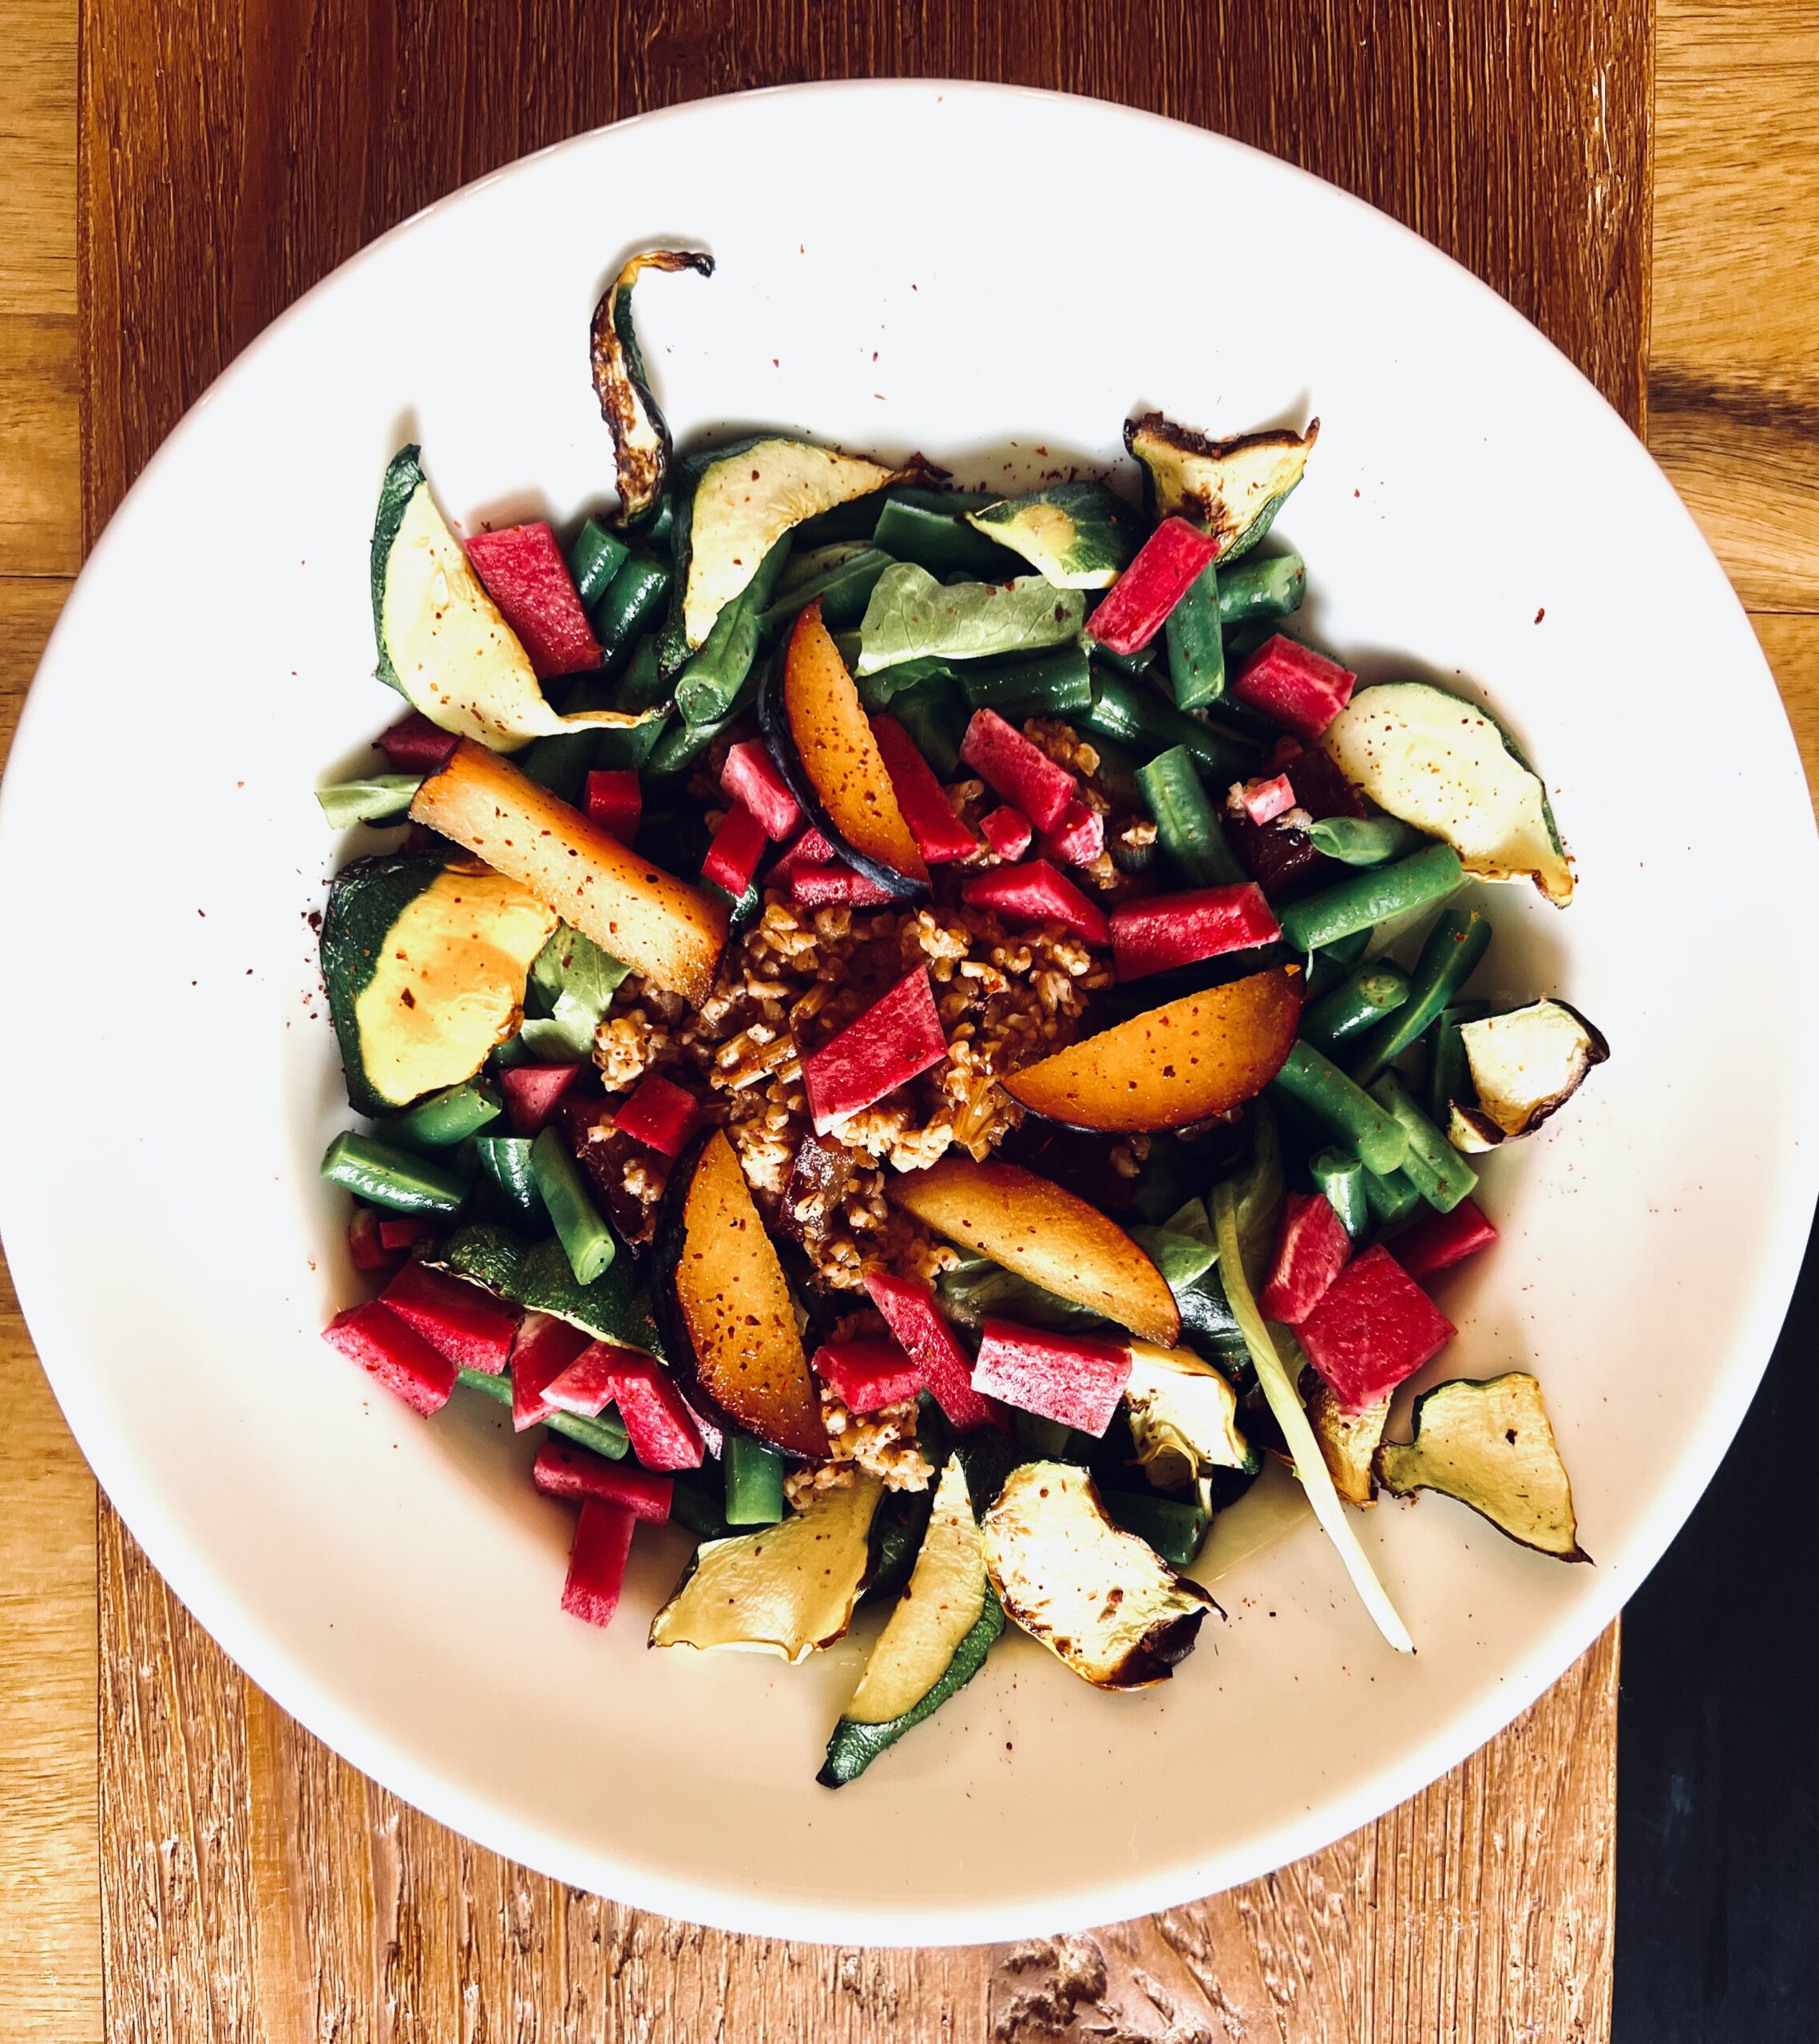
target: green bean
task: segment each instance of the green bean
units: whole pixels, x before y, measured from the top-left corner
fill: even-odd
[[[1120,743],[1132,746],[1183,747],[1195,759],[1198,769],[1219,786],[1248,776],[1255,766],[1260,750],[1243,736],[1179,710],[1146,682],[1129,680],[1114,672],[1095,673],[1092,704],[1079,714],[1080,723]]]
[[[1447,897],[1460,885],[1464,872],[1456,853],[1449,846],[1437,843],[1389,867],[1363,870],[1286,907],[1279,917],[1285,940],[1298,950],[1307,952]]]
[[[940,778],[949,780],[959,773],[958,744],[966,724],[953,689],[945,679],[929,679],[894,699],[891,707],[893,713]]]
[[[593,630],[602,648],[604,668],[612,672],[631,652],[640,636],[655,622],[668,596],[672,575],[671,563],[654,554],[640,552],[630,553],[612,576],[592,616]]]
[[[1371,941],[1371,932],[1367,929],[1356,932],[1316,951],[1307,967],[1307,998],[1317,998],[1331,989],[1364,958]]]
[[[420,774],[383,774],[361,778],[318,789],[316,797],[327,824],[334,829],[344,829],[359,822],[378,824],[403,821],[410,802],[426,777]]]
[[[1406,1170],[1399,1168],[1387,1174],[1377,1174],[1366,1170],[1364,1182],[1365,1196],[1373,1217],[1382,1226],[1401,1220],[1422,1202],[1421,1192]]]
[[[1334,1208],[1353,1242],[1361,1238],[1371,1224],[1372,1216],[1366,1194],[1366,1172],[1361,1159],[1352,1151],[1336,1147],[1325,1150],[1311,1157],[1309,1167],[1316,1185]]]
[[[1398,1074],[1386,1071],[1369,1087],[1371,1096],[1393,1114],[1409,1139],[1409,1154],[1403,1169],[1428,1203],[1442,1213],[1450,1211],[1475,1188],[1479,1178],[1476,1169],[1453,1147],[1421,1111]]]
[[[648,770],[653,778],[675,773],[688,766],[736,719],[745,713],[756,698],[757,682],[755,673],[748,675],[722,718],[692,725],[678,719],[669,724],[648,756]]]
[[[777,596],[762,613],[759,621],[761,636],[770,640],[811,603],[820,602],[823,622],[831,628],[855,622],[862,616],[874,586],[891,561],[890,555],[874,549],[866,549],[803,580]]]
[[[921,656],[856,678],[856,684],[864,707],[873,715],[891,707],[898,698],[934,679],[952,678],[953,664],[943,656]]]
[[[1174,701],[1184,711],[1220,699],[1225,691],[1226,678],[1218,571],[1215,564],[1209,564],[1168,614],[1163,631]]]
[[[969,664],[957,671],[960,686],[973,708],[990,707],[1013,720],[1030,716],[1072,716],[1090,707],[1092,695],[1091,671],[1084,647],[1077,643],[1057,650],[1017,660]]]
[[[1186,748],[1177,745],[1163,752],[1137,770],[1136,779],[1156,825],[1159,844],[1192,886],[1238,884],[1249,878],[1229,848],[1207,790]]]
[[[1349,866],[1377,867],[1413,851],[1425,842],[1423,834],[1393,817],[1381,816],[1367,818],[1339,817],[1316,820],[1309,834],[1315,850]]]
[[[706,640],[680,672],[675,687],[676,703],[685,723],[692,725],[717,722],[727,715],[733,699],[751,671],[759,648],[760,618],[770,600],[789,552],[791,539],[787,533],[766,554],[752,580],[739,594],[723,605]]]
[[[775,1450],[748,1436],[735,1433],[727,1436],[724,1445],[725,1502],[723,1515],[728,1527],[776,1524],[782,1519],[784,1504],[783,1459]]]
[[[321,1165],[321,1175],[367,1201],[398,1212],[454,1214],[466,1201],[467,1186],[457,1171],[388,1143],[350,1131],[338,1135],[330,1145]]]
[[[528,777],[565,802],[578,802],[588,770],[595,763],[596,734],[591,731],[546,735],[536,740],[519,755],[514,763]]]
[[[1306,1109],[1333,1133],[1355,1147],[1365,1167],[1380,1174],[1393,1171],[1402,1164],[1409,1147],[1406,1135],[1397,1120],[1313,1046],[1298,1040],[1270,1086]]]
[[[714,1539],[725,1538],[730,1531],[719,1504],[704,1487],[691,1477],[678,1472],[672,1476],[671,1519],[700,1539]]]
[[[596,517],[589,517],[584,521],[569,550],[569,566],[583,607],[591,609],[599,600],[631,551],[626,541],[606,529]]]
[[[1095,663],[1122,678],[1135,679],[1141,676],[1158,661],[1163,649],[1163,640],[1154,635],[1144,645],[1130,654],[1118,654],[1095,642],[1091,645],[1091,655]]]
[[[504,1110],[497,1089],[485,1078],[474,1078],[429,1095],[385,1125],[385,1138],[414,1149],[453,1148],[497,1119]]]
[[[509,1203],[522,1217],[540,1217],[544,1211],[531,1161],[532,1141],[525,1137],[483,1135],[476,1138],[476,1146],[481,1167]]]
[[[541,1423],[549,1429],[609,1460],[622,1460],[628,1452],[628,1436],[616,1416],[608,1413],[592,1418],[553,1411]],[[513,1386],[509,1373],[493,1375],[465,1368],[458,1372],[458,1382],[462,1387],[482,1392],[509,1409],[513,1403]],[[681,1517],[675,1510],[672,1498],[672,1516]]]
[[[1438,1018],[1429,1058],[1428,1091],[1429,1116],[1444,1132],[1449,1125],[1452,1101],[1469,1099],[1469,1068],[1460,1029],[1464,1022],[1480,1019],[1490,1010],[1488,1004],[1476,1001],[1449,1004]]]
[[[613,1261],[616,1247],[615,1238],[595,1208],[575,1161],[554,1128],[546,1128],[533,1140],[530,1160],[537,1186],[568,1258],[577,1282],[585,1285],[600,1278]]]
[[[1305,595],[1306,568],[1299,553],[1291,552],[1263,558],[1251,555],[1223,568],[1219,578],[1219,615],[1223,625],[1232,627],[1255,620],[1273,620],[1298,609]]]
[[[969,577],[1001,580],[1028,570],[1027,563],[965,522],[963,513],[991,502],[989,497],[900,489],[886,497],[871,536],[873,545],[899,561],[910,561],[940,576],[960,570]]]
[[[1488,948],[1492,933],[1489,922],[1479,909],[1448,910],[1437,918],[1428,934],[1411,976],[1408,1003],[1359,1040],[1350,1068],[1354,1079],[1365,1087],[1413,1044],[1461,990]]]
[[[1300,1027],[1302,1036],[1329,1055],[1342,1042],[1357,1035],[1404,1004],[1409,997],[1408,976],[1398,966],[1385,959],[1356,969],[1348,977],[1302,1012]]]

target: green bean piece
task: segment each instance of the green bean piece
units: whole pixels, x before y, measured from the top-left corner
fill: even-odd
[[[1390,1225],[1403,1219],[1422,1203],[1421,1191],[1406,1170],[1400,1168],[1386,1175],[1365,1171],[1364,1184],[1365,1195],[1373,1217],[1379,1225]]]
[[[1452,1103],[1456,1099],[1470,1100],[1469,1067],[1460,1030],[1463,1023],[1480,1019],[1491,1010],[1488,1003],[1475,1001],[1449,1004],[1439,1016],[1429,1052],[1428,1079],[1428,1111],[1431,1119],[1443,1131],[1449,1126]]]
[[[627,541],[609,531],[592,516],[585,520],[569,550],[568,562],[582,605],[590,610],[600,600],[631,551]]]
[[[1298,1040],[1270,1086],[1307,1110],[1330,1131],[1355,1148],[1366,1167],[1381,1175],[1398,1169],[1406,1156],[1409,1140],[1397,1121],[1314,1046]]]
[[[696,724],[717,721],[727,714],[731,703],[751,673],[759,644],[759,620],[769,604],[791,548],[791,536],[787,533],[771,547],[744,590],[722,607],[706,640],[689,660],[676,681],[675,695],[677,707],[685,723]]]
[[[679,1472],[672,1476],[671,1520],[700,1539],[715,1539],[727,1537],[729,1529],[719,1503],[705,1487],[693,1479]]]
[[[1292,551],[1262,559],[1253,554],[1224,568],[1219,579],[1219,612],[1222,625],[1232,627],[1257,620],[1270,621],[1292,613],[1300,607],[1305,595],[1306,573],[1305,561],[1298,553]]]
[[[958,747],[966,723],[951,684],[939,679],[927,681],[897,698],[892,703],[892,712],[940,778],[951,780],[960,770]]]
[[[891,557],[880,549],[867,549],[810,576],[775,598],[763,612],[759,621],[761,637],[769,640],[789,624],[811,603],[820,602],[823,622],[831,628],[854,623],[862,617],[872,590],[885,568],[891,564]]]
[[[454,1214],[465,1202],[467,1189],[465,1179],[445,1163],[431,1161],[380,1140],[349,1131],[339,1135],[330,1145],[321,1165],[321,1175],[371,1202],[400,1213]]]
[[[611,1413],[592,1418],[558,1412],[549,1414],[542,1423],[551,1432],[560,1434],[596,1453],[615,1460],[624,1458],[629,1450],[628,1437],[621,1423]],[[463,1367],[458,1373],[458,1385],[482,1392],[509,1410],[513,1402],[513,1388],[509,1373],[493,1375]]]
[[[727,1436],[724,1445],[725,1499],[724,1517],[728,1527],[777,1524],[784,1515],[783,1460],[775,1450],[748,1436],[735,1433]]]
[[[1230,850],[1205,785],[1185,747],[1176,746],[1167,750],[1137,770],[1136,778],[1157,828],[1158,842],[1191,887],[1242,883],[1249,877]]]
[[[1316,820],[1308,833],[1315,850],[1343,864],[1359,867],[1376,867],[1409,854],[1426,842],[1422,833],[1388,815],[1365,818],[1339,817]]]
[[[362,822],[377,824],[403,822],[410,804],[426,777],[419,774],[384,774],[361,778],[318,789],[316,797],[328,826],[342,830]]]
[[[1285,940],[1295,949],[1306,953],[1444,898],[1455,891],[1464,877],[1458,856],[1450,846],[1435,843],[1411,857],[1385,867],[1363,870],[1286,907],[1279,917]]]
[[[871,536],[873,545],[897,560],[913,562],[938,576],[959,571],[969,579],[1005,580],[1029,571],[1026,561],[967,524],[963,514],[993,501],[986,496],[900,489],[886,496]]]
[[[1309,1167],[1316,1186],[1334,1208],[1353,1242],[1359,1240],[1371,1226],[1373,1218],[1366,1193],[1367,1175],[1361,1159],[1352,1151],[1336,1147],[1322,1151],[1310,1159]]]
[[[546,1128],[532,1143],[531,1163],[537,1186],[578,1284],[588,1285],[601,1276],[613,1261],[616,1246],[613,1234],[596,1211],[575,1161],[554,1128]]]
[[[1369,946],[1372,933],[1367,929],[1353,933],[1316,952],[1307,966],[1307,996],[1310,1000],[1322,996],[1338,984],[1362,960]]]
[[[481,1168],[497,1187],[507,1202],[521,1215],[529,1219],[542,1216],[544,1210],[531,1161],[532,1141],[529,1138],[482,1135],[475,1139]]]
[[[990,707],[1013,721],[1031,716],[1072,716],[1090,707],[1092,694],[1091,670],[1084,646],[1077,643],[1054,651],[1017,660],[969,664],[957,671],[960,686],[973,708]]]
[[[1091,656],[1095,664],[1124,678],[1135,680],[1157,663],[1163,650],[1163,641],[1154,635],[1144,645],[1130,654],[1117,654],[1096,642],[1088,642]]]
[[[656,622],[668,596],[672,574],[670,562],[651,553],[636,552],[629,554],[612,576],[591,617],[595,635],[602,648],[604,669],[612,672],[631,653],[642,634]]]
[[[864,707],[872,715],[892,707],[898,698],[933,680],[952,678],[954,667],[944,656],[921,656],[854,679]]]
[[[1402,1079],[1393,1071],[1383,1073],[1369,1087],[1371,1096],[1393,1114],[1409,1139],[1409,1154],[1402,1169],[1428,1203],[1441,1212],[1448,1212],[1474,1190],[1479,1179],[1476,1170],[1421,1111]]]
[[[497,1119],[504,1108],[497,1087],[483,1077],[477,1077],[427,1096],[385,1125],[385,1139],[415,1150],[452,1148]]]
[[[1458,995],[1488,949],[1492,933],[1490,923],[1480,910],[1451,909],[1438,917],[1427,935],[1411,976],[1409,997],[1405,1004],[1358,1040],[1350,1066],[1353,1078],[1366,1087],[1425,1033],[1427,1028]]]
[[[1183,747],[1193,758],[1199,770],[1218,787],[1247,777],[1256,766],[1261,749],[1246,737],[1179,709],[1147,682],[1128,679],[1114,672],[1095,672],[1091,705],[1080,714],[1080,722],[1117,742],[1141,748]]]
[[[1357,1036],[1404,1004],[1409,996],[1407,974],[1389,960],[1378,960],[1355,969],[1349,976],[1302,1012],[1302,1036],[1330,1056],[1338,1044]]]
[[[1226,675],[1217,564],[1209,564],[1167,616],[1163,632],[1175,703],[1183,711],[1201,707],[1221,697],[1225,691]]]
[[[648,757],[648,771],[652,777],[659,778],[685,770],[732,723],[750,708],[757,694],[757,676],[749,674],[734,698],[725,715],[711,721],[692,724],[680,719],[672,720]]]
[[[563,801],[573,804],[579,801],[588,769],[595,763],[596,733],[590,731],[547,735],[536,740],[518,755],[515,763],[528,777]]]

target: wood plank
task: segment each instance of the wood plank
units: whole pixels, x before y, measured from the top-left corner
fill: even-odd
[[[1812,791],[1819,802],[1819,616],[1796,614],[1754,614],[1751,620],[1785,702]]]
[[[1812,148],[1812,109],[1819,101],[1819,14],[1809,0],[1662,0],[1659,23],[1651,446],[1689,504],[1749,606],[1769,612],[1819,608],[1819,319],[1814,317],[1813,279],[1819,275],[1819,153]]]

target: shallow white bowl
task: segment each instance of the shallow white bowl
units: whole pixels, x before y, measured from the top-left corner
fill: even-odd
[[[687,107],[575,141],[480,183],[393,232],[318,287],[236,363],[173,434],[107,530],[66,609],[24,715],[0,813],[0,930],[12,1099],[2,1218],[25,1310],[61,1401],[101,1482],[176,1590],[256,1682],[347,1757],[434,1816],[563,1880],[680,1916],[818,1939],[910,1942],[996,1939],[1123,1917],[1250,1877],[1338,1836],[1437,1777],[1527,1705],[1607,1624],[1694,1503],[1757,1382],[1790,1292],[1813,1198],[1813,953],[1788,924],[1819,877],[1808,800],[1780,703],[1742,613],[1691,522],[1640,446],[1567,362],[1490,291],[1389,220],[1292,169],[1203,132],[1099,104],[977,86],[876,84],[778,92]],[[654,281],[640,299],[648,353],[677,434],[763,422],[890,454],[921,448],[983,481],[1116,458],[1124,417],[1151,403],[1218,432],[1321,415],[1319,452],[1282,527],[1311,562],[1307,626],[1373,675],[1427,670],[1483,687],[1543,763],[1583,883],[1565,916],[1521,889],[1492,889],[1493,992],[1563,991],[1603,1025],[1614,1055],[1557,1126],[1485,1174],[1503,1247],[1446,1284],[1452,1374],[1532,1365],[1543,1378],[1596,1567],[1568,1568],[1524,1552],[1448,1501],[1377,1508],[1363,1532],[1420,1644],[1413,1660],[1382,1647],[1311,1519],[1247,1503],[1223,1523],[1207,1558],[1228,1611],[1169,1687],[1128,1700],[1098,1695],[1023,1640],[856,1787],[831,1795],[812,1779],[858,1642],[805,1666],[645,1652],[642,1622],[676,1574],[680,1544],[642,1542],[623,1619],[602,1636],[558,1610],[567,1513],[537,1498],[489,1408],[419,1423],[320,1345],[317,1329],[356,1292],[316,1159],[346,1112],[306,921],[338,853],[312,799],[398,707],[372,680],[367,535],[385,458],[417,438],[444,505],[473,522],[610,502],[610,448],[588,386],[585,326],[598,290],[628,246],[658,239],[712,248],[716,278]],[[980,165],[1042,164],[1067,209],[981,227]],[[894,199],[866,172],[885,133],[916,138],[916,188]],[[1234,265],[1230,223],[1249,219],[1280,260]]]

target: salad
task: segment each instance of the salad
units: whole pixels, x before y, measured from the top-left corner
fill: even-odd
[[[898,466],[776,433],[676,454],[641,361],[631,308],[645,272],[712,271],[702,254],[650,250],[627,263],[593,318],[591,366],[615,455],[618,510],[561,538],[542,521],[457,537],[415,446],[398,451],[382,481],[371,554],[378,675],[409,707],[377,742],[386,770],[319,791],[331,823],[380,831],[331,881],[320,959],[357,1127],[335,1137],[322,1171],[351,1196],[348,1255],[374,1294],[336,1315],[326,1338],[420,1413],[484,1396],[538,1436],[534,1482],[577,1509],[563,1608],[608,1625],[640,1525],[679,1527],[696,1544],[648,1634],[652,1647],[807,1657],[843,1637],[863,1602],[886,1613],[819,1776],[842,1785],[973,1677],[1010,1622],[1100,1689],[1133,1690],[1169,1678],[1217,1605],[1190,1572],[1211,1527],[1273,1456],[1290,1468],[1388,1644],[1413,1645],[1353,1527],[1380,1494],[1443,1493],[1544,1555],[1585,1559],[1540,1384],[1523,1370],[1437,1383],[1393,1422],[1394,1394],[1449,1343],[1444,1274],[1495,1243],[1473,1160],[1534,1132],[1607,1053],[1597,1029],[1552,992],[1480,997],[1491,885],[1532,885],[1564,908],[1575,882],[1542,783],[1494,715],[1425,680],[1371,685],[1293,632],[1306,570],[1273,529],[1316,450],[1318,425],[1215,441],[1152,412],[1124,428],[1140,493],[1072,475],[1008,497],[961,491],[925,459]]]

